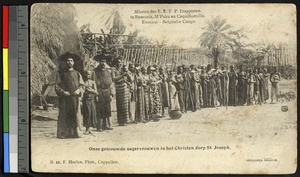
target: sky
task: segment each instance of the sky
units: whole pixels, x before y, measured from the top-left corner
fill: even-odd
[[[294,5],[290,4],[74,4],[77,14],[77,25],[79,27],[87,23],[91,24],[90,28],[92,32],[100,32],[102,28],[105,32],[109,32],[105,27],[103,20],[105,15],[111,13],[113,9],[119,9],[126,27],[125,35],[136,29],[139,30],[139,34],[161,42],[163,38],[169,39],[167,44],[174,44],[184,48],[197,47],[199,37],[202,33],[207,20],[209,20],[213,17],[220,16],[220,18],[227,20],[228,24],[232,25],[234,29],[245,28],[248,37],[247,42],[252,43],[262,42],[273,43],[285,42],[296,47],[296,9]],[[158,24],[142,24],[142,19],[129,18],[136,15],[143,16],[152,16],[160,14],[158,11],[163,11],[164,8],[168,12],[163,15],[174,15],[177,17],[172,19],[168,18],[155,18],[146,20],[152,22],[158,21]],[[197,18],[187,18],[186,20],[194,23],[183,23],[182,15],[197,15]],[[164,24],[162,20],[168,20],[181,21],[181,24]],[[146,13],[135,13],[135,10],[142,11]],[[187,10],[196,11],[196,12],[187,13]],[[179,13],[180,9],[183,12]],[[175,14],[175,8],[177,11]]]

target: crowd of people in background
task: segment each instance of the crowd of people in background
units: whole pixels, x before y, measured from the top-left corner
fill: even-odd
[[[117,119],[119,126],[123,126],[134,123],[146,123],[150,121],[158,121],[167,115],[170,110],[179,110],[183,115],[189,111],[194,112],[201,109],[217,107],[240,106],[259,104],[265,104],[270,99],[272,104],[277,102],[278,86],[281,76],[276,67],[271,72],[264,68],[246,68],[242,66],[238,68],[230,65],[229,70],[224,66],[213,68],[210,63],[206,66],[186,65],[182,65],[171,68],[164,68],[156,65],[144,66],[131,63],[125,66],[122,56],[118,57],[114,67],[108,67],[105,56],[99,55],[93,58],[100,63],[94,71],[86,71],[83,77],[76,71],[72,67],[74,63],[72,58],[66,59],[65,63],[68,69],[58,73],[56,84],[56,91],[59,97],[59,111],[57,135],[58,138],[80,137],[80,125],[79,114],[83,114],[83,125],[86,127],[85,134],[92,134],[91,129],[94,128],[98,131],[112,130],[111,121],[112,112],[111,107],[111,102],[114,97],[116,99]]]

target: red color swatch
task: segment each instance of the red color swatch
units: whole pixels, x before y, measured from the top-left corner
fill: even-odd
[[[8,30],[9,26],[8,28],[9,24],[8,26],[9,16],[9,7],[7,6],[3,6],[3,19],[2,23],[3,21],[2,27],[3,25],[3,43],[2,47],[4,48],[8,48],[8,40],[9,28]]]

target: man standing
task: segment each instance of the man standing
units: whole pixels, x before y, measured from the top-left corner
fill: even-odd
[[[59,98],[59,109],[57,129],[57,138],[81,138],[80,131],[80,104],[79,99],[82,95],[84,90],[84,82],[80,73],[73,69],[74,62],[73,58],[67,57],[62,61],[65,66],[63,70],[59,71],[57,77],[56,76],[55,90]]]
[[[103,132],[101,131],[105,130],[112,130],[110,121],[111,113],[111,103],[113,95],[111,88],[112,84],[112,81],[111,74],[106,68],[106,58],[104,54],[103,54],[93,57],[96,61],[100,62],[98,66],[95,70],[95,77],[97,90],[99,94],[98,95],[98,100],[96,101],[97,119],[97,131]]]

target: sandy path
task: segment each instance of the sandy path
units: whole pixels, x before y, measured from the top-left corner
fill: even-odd
[[[50,112],[35,112],[46,117],[36,117],[31,121],[32,163],[32,170],[42,172],[81,172],[86,173],[90,172],[109,173],[260,173],[264,174],[273,173],[291,173],[296,169],[297,156],[296,152],[297,138],[297,116],[296,101],[283,103],[236,107],[205,108],[195,112],[189,112],[176,121],[166,117],[157,122],[131,124],[124,127],[118,127],[116,120],[116,112],[112,113],[113,130],[101,132],[93,131],[93,135],[84,135],[79,139],[56,139],[57,109]],[[281,90],[296,90],[295,81],[289,81],[282,84]],[[283,105],[290,109],[286,112],[280,111]],[[215,149],[215,145],[220,148]]]

